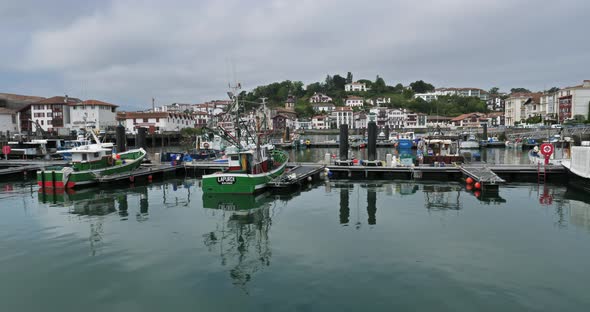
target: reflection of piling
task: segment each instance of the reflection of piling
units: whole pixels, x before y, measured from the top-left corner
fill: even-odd
[[[347,124],[343,124],[341,125],[340,125],[339,146],[340,160],[343,161],[348,159],[348,148],[349,150],[348,143],[348,126]]]
[[[126,140],[125,127],[122,125],[118,125],[116,128],[116,136],[117,152],[122,152],[126,151]]]
[[[368,205],[367,206],[368,220],[368,224],[371,225],[375,225],[376,223],[376,209],[377,211],[376,204],[376,200],[377,194],[375,190],[368,189],[367,198]]]
[[[372,121],[368,123],[368,160],[373,162],[376,158],[376,147],[377,131],[377,127],[376,122]]]
[[[118,204],[118,208],[120,217],[121,216],[127,216],[128,214],[128,205],[127,196],[125,195],[121,195],[117,197]]]
[[[348,224],[349,222],[350,209],[349,206],[349,192],[348,188],[341,188],[340,191],[340,211],[339,209],[340,224]]]
[[[138,128],[137,130],[137,134],[136,147],[146,148],[147,143],[146,140],[147,129],[145,128]]]
[[[145,214],[148,213],[149,204],[148,199],[147,193],[146,195],[142,195],[140,198],[140,212],[141,214]]]

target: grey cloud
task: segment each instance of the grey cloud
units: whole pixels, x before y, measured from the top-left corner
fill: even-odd
[[[154,2],[126,1],[80,3],[63,0],[52,6],[29,2],[12,9],[1,3],[0,17],[6,17],[21,9],[30,23],[22,23],[13,18],[4,18],[0,23],[13,25],[0,31],[15,48],[0,54],[9,61],[0,70],[34,76],[49,73],[63,78],[63,84],[55,83],[55,94],[66,92],[113,101],[123,105],[142,107],[154,96],[161,102],[196,102],[224,96],[227,82],[234,79],[231,68],[235,65],[238,79],[248,88],[284,79],[301,80],[307,83],[321,80],[328,74],[354,72],[355,77],[373,79],[379,74],[391,84],[423,79],[440,86],[470,86],[486,88],[497,85],[506,90],[517,85],[539,90],[547,86],[573,84],[588,78],[590,43],[585,38],[589,20],[584,15],[590,8],[586,1],[475,1],[461,0],[439,1],[288,1],[190,1]],[[51,84],[31,89],[51,89]]]

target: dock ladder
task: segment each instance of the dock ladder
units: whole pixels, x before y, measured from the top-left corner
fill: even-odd
[[[538,165],[537,171],[538,175],[538,184],[545,184],[546,182],[546,165],[543,163],[540,162],[536,165]]]

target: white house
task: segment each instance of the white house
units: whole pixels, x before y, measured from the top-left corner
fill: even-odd
[[[364,99],[362,97],[354,96],[348,96],[345,102],[345,105],[348,107],[362,107],[364,103]]]
[[[567,87],[557,91],[558,101],[558,120],[562,122],[569,119],[573,119],[577,115],[582,115],[587,118],[590,104],[590,80],[584,80],[582,85]]]
[[[345,91],[348,92],[364,92],[368,90],[365,83],[353,82],[351,83],[345,84]]]
[[[439,96],[454,95],[468,97],[477,97],[487,102],[489,95],[487,91],[477,88],[436,88],[433,92],[423,93],[418,93],[414,95],[414,98],[421,98],[426,101],[436,100]]]
[[[359,129],[366,129],[367,127],[368,121],[367,116],[365,113],[361,112],[356,112],[358,113],[354,113],[354,128]]]
[[[67,96],[56,96],[30,104],[30,119],[39,124],[44,131],[53,131],[62,128],[67,128],[70,123],[70,106],[81,102],[82,101],[76,98],[71,98]],[[34,125],[31,130],[35,130]],[[25,113],[22,109],[21,114]]]
[[[304,119],[296,119],[295,124],[295,128],[296,130],[303,129],[303,130],[312,129],[312,123],[310,120]]]
[[[147,128],[151,131],[160,132],[175,132],[185,128],[191,128],[195,127],[195,118],[193,115],[181,113],[159,112],[121,112],[117,114],[117,119],[122,122],[126,129],[126,132],[136,134],[138,128]]]
[[[557,93],[544,93],[540,98],[540,102],[541,110],[545,113],[543,116],[543,120],[546,120],[557,121],[558,104],[557,99]]]
[[[335,125],[338,129],[342,124],[347,124],[350,128],[354,128],[353,110],[349,107],[338,107],[331,113],[332,119],[335,123]]]
[[[531,94],[529,93],[511,93],[505,101],[505,120],[506,126],[514,126],[516,122],[521,122],[521,114],[524,103],[530,98]]]
[[[93,127],[99,129],[104,129],[104,128],[117,125],[116,116],[116,111],[117,105],[112,104],[96,100],[84,100],[86,101],[69,104],[70,116],[70,123],[65,126],[71,129]]]
[[[331,103],[333,102],[332,98],[324,94],[315,92],[310,98],[309,101],[311,103]]]
[[[330,103],[315,103],[311,105],[313,106],[312,107],[315,112],[332,112],[335,108],[336,107],[334,104]]]
[[[0,132],[5,133],[6,131],[10,131],[12,133],[17,131],[17,112],[14,110],[9,109],[2,107],[0,107]]]
[[[311,124],[312,129],[322,130],[323,129],[329,129],[329,117],[327,116],[320,115],[312,117],[311,121],[312,125]]]
[[[385,97],[381,98],[369,99],[368,102],[371,105],[380,107],[386,104],[392,103],[391,102],[391,98],[388,97]]]
[[[405,124],[406,114],[405,110],[401,109],[388,109],[387,112],[388,123],[386,124],[392,129],[400,129],[404,128]]]

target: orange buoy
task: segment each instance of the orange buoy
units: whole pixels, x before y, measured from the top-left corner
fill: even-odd
[[[476,182],[474,185],[475,189],[480,189],[481,187],[481,186],[480,182]]]
[[[467,183],[466,188],[467,191],[471,191],[473,189],[473,185],[472,184],[468,184]]]
[[[471,184],[475,181],[470,177],[467,177],[465,181],[467,184]]]
[[[132,182],[133,184],[134,180],[135,177],[134,176],[130,176],[129,178],[130,182]]]
[[[480,191],[475,191],[474,193],[475,197],[479,198],[481,194]]]
[[[151,176],[153,175],[148,175],[148,181],[151,182],[152,182],[153,177]]]

